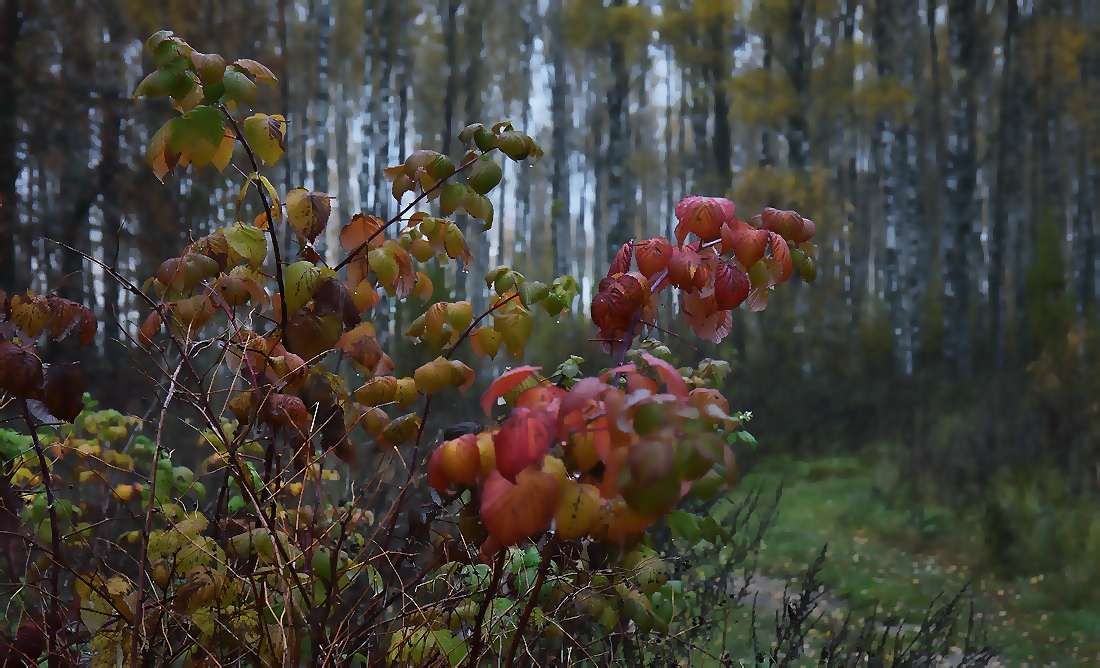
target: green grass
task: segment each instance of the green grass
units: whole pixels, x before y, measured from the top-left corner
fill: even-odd
[[[808,463],[766,462],[742,482],[746,488],[761,485],[768,490],[782,481],[785,487],[776,525],[767,532],[759,563],[761,572],[774,577],[794,579],[802,575],[824,544],[828,543],[828,559],[822,577],[830,595],[842,600],[858,618],[878,610],[878,617],[918,622],[934,598],[942,592],[955,593],[968,581],[989,641],[1011,665],[1080,665],[1100,661],[1100,590],[1086,603],[1067,604],[1058,573],[1040,573],[1010,581],[1000,580],[981,564],[976,520],[937,508],[927,508],[920,525],[904,510],[891,508],[874,488],[875,468],[856,459],[831,459]]]

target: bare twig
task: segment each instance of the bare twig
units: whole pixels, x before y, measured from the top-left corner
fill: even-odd
[[[550,564],[559,547],[559,538],[556,533],[550,540],[543,551],[539,568],[534,587],[530,594],[526,605],[523,611],[504,662],[504,668],[509,668],[513,665],[516,653],[542,588],[545,583]]]
[[[146,577],[146,565],[148,554],[149,537],[152,527],[152,521],[156,500],[159,461],[163,450],[162,435],[168,409],[176,392],[178,374],[183,367],[182,361],[172,373],[168,390],[160,413],[153,463],[153,473],[149,489],[149,503],[145,514],[139,558],[139,575],[136,588],[136,602],[134,618],[131,625],[131,639],[130,668],[137,668],[139,664],[138,650],[140,636],[138,630],[138,624],[144,625],[144,588]]]

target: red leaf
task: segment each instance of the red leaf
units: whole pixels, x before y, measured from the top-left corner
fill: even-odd
[[[535,470],[524,470],[513,483],[507,480],[496,471],[491,472],[481,490],[481,515],[483,523],[491,538],[501,546],[515,545],[548,527],[553,517],[561,495],[561,488],[553,475]]]
[[[678,242],[682,244],[688,233],[694,233],[704,241],[712,241],[720,237],[723,223],[733,220],[735,215],[735,206],[733,202],[724,198],[692,196],[684,199],[676,206],[675,214],[679,222],[675,231]]]
[[[705,298],[699,295],[686,295],[683,302],[683,308],[684,320],[700,338],[718,343],[728,335],[732,327],[732,317],[729,311],[719,310],[713,295],[709,298]]]
[[[540,385],[525,390],[520,394],[515,403],[516,409],[521,407],[545,409],[555,414],[566,393],[564,389],[555,385]]]
[[[770,234],[771,250],[773,259],[778,262],[781,268],[781,273],[776,282],[780,283],[784,282],[790,278],[793,272],[793,264],[789,249],[786,240],[778,234],[774,232]]]
[[[688,397],[688,391],[686,383],[679,371],[671,364],[648,353],[643,353],[642,357],[658,374],[661,380],[665,385],[668,392],[682,399]]]
[[[734,228],[728,224],[724,224],[721,229],[721,242],[719,246],[720,255],[725,255],[731,252],[734,248]]]
[[[9,341],[0,343],[0,388],[9,392],[17,397],[28,398],[38,391],[43,381],[43,374],[42,363],[33,346],[18,346]]]
[[[648,283],[644,276],[636,272],[630,272],[617,278],[615,285],[612,289],[620,292],[624,295],[631,306],[636,310],[643,307],[650,293]]]
[[[749,268],[762,259],[766,250],[768,239],[768,231],[743,228],[734,233],[734,255],[743,267]]]
[[[719,264],[716,271],[714,288],[717,307],[723,310],[731,310],[738,307],[748,296],[750,285],[748,277],[742,270],[728,263],[723,262]]]
[[[494,437],[494,445],[497,468],[504,477],[513,481],[517,474],[533,464],[540,463],[543,457],[557,439],[557,431],[556,417],[548,411],[536,409],[521,408],[514,411]]]
[[[263,421],[288,429],[292,433],[304,439],[309,439],[312,420],[311,415],[302,400],[297,396],[282,394],[271,394],[262,406],[260,416]]]
[[[55,364],[50,365],[45,375],[45,380],[43,388],[43,402],[52,415],[66,422],[72,422],[84,408],[82,398],[85,387],[85,381],[78,362],[73,363]]]
[[[779,210],[769,207],[761,213],[761,221],[765,229],[778,234],[786,239],[793,239],[802,231],[802,218],[797,212],[790,210]]]
[[[528,379],[532,373],[539,371],[542,367],[526,366],[520,366],[509,370],[493,381],[483,394],[480,401],[480,406],[487,416],[492,416],[492,407],[498,399]]]
[[[648,278],[653,276],[667,268],[673,254],[673,246],[668,240],[662,237],[655,237],[638,243],[636,249],[636,259],[639,271]]]
[[[625,329],[629,327],[637,311],[643,307],[649,295],[648,285],[636,273],[622,274],[614,279],[605,279],[601,283],[602,289],[593,300],[591,314],[593,322],[603,330]]]
[[[813,237],[816,231],[816,224],[811,220],[802,217],[802,225],[798,232],[791,240],[796,244],[801,244],[806,242]]]
[[[671,284],[690,293],[696,289],[695,278],[702,264],[702,257],[695,251],[688,248],[676,249],[668,266],[668,278]]]
[[[585,377],[576,382],[562,400],[559,410],[559,421],[564,422],[567,415],[588,405],[610,387],[606,383],[597,378],[591,377]]]
[[[434,489],[441,494],[445,493],[449,485],[449,481],[443,471],[442,464],[442,447],[438,447],[433,453],[428,463],[427,470],[427,480],[429,485]]]
[[[761,286],[752,288],[746,301],[749,306],[751,312],[757,312],[765,310],[769,302],[770,290],[766,284]]]
[[[633,255],[634,245],[634,241],[632,240],[622,246],[617,253],[614,260],[611,264],[607,276],[612,277],[618,274],[624,274],[629,272]]]

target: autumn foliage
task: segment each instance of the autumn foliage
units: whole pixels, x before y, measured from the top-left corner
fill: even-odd
[[[259,85],[276,82],[275,74],[255,61],[201,53],[167,31],[145,42],[156,69],[137,86],[136,98],[168,97],[177,112],[150,140],[145,158],[160,180],[184,169],[241,167],[236,223],[189,241],[139,287],[100,267],[146,303],[146,315],[132,337],[162,376],[151,436],[138,436],[139,420],[85,409],[79,363],[44,363],[35,345],[45,336],[93,341],[98,323],[86,308],[51,295],[1,295],[0,378],[4,403],[26,420],[31,442],[7,455],[0,489],[15,553],[24,556],[29,625],[6,641],[27,656],[13,665],[93,657],[95,665],[166,665],[181,658],[200,666],[235,661],[256,665],[443,662],[474,665],[488,652],[508,666],[551,627],[595,622],[632,633],[669,627],[674,597],[666,567],[644,545],[646,531],[688,496],[707,498],[737,483],[736,444],[743,419],[716,388],[729,365],[713,360],[678,369],[671,348],[652,339],[664,290],[678,290],[683,321],[701,338],[716,342],[729,335],[734,308],[765,309],[773,289],[796,275],[815,279],[814,224],[793,211],[766,210],[743,223],[727,198],[687,197],[676,208],[675,239],[640,239],[623,245],[587,308],[609,360],[602,371],[586,377],[573,360],[553,371],[518,365],[492,380],[481,396],[479,421],[453,428],[435,445],[426,430],[435,396],[471,389],[487,360],[522,358],[536,321],[574,311],[581,285],[568,275],[542,283],[503,266],[485,276],[489,309],[477,313],[469,301],[440,301],[424,267],[434,262],[470,266],[470,242],[453,218],[458,212],[493,225],[492,191],[503,179],[499,160],[536,161],[542,152],[532,139],[508,123],[469,126],[458,137],[467,148],[457,159],[426,149],[385,170],[401,212],[388,221],[366,212],[335,222],[329,195],[297,187],[281,194],[260,171],[283,157],[287,124],[283,116],[251,113]],[[406,301],[420,311],[403,334],[438,356],[416,368],[399,368],[379,340],[376,311],[381,299]],[[170,412],[179,403],[197,420],[201,466],[187,467],[167,444]],[[100,486],[106,502],[61,502],[59,492],[71,479]],[[330,266],[317,246],[336,223],[341,260]],[[621,558],[602,564],[581,557],[591,545],[610,546]],[[514,602],[509,612],[486,613],[502,600]],[[587,609],[586,623],[561,610]],[[453,594],[423,598],[422,587]]]

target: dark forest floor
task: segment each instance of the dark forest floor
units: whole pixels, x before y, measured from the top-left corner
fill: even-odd
[[[773,488],[782,480],[785,485],[777,522],[766,534],[759,562],[760,574],[768,577],[759,584],[765,594],[799,578],[827,542],[829,557],[822,575],[831,616],[841,619],[850,608],[856,618],[876,613],[896,624],[919,622],[932,600],[943,592],[952,594],[969,582],[976,615],[990,644],[998,648],[1007,665],[1083,665],[1100,663],[1100,591],[1083,603],[1069,603],[1056,573],[1036,573],[1012,579],[999,578],[981,561],[977,533],[967,518],[936,508],[925,508],[923,526],[918,526],[909,512],[889,506],[880,490],[876,489],[873,471],[857,460],[836,458],[814,462],[766,461],[744,480],[745,487]]]

